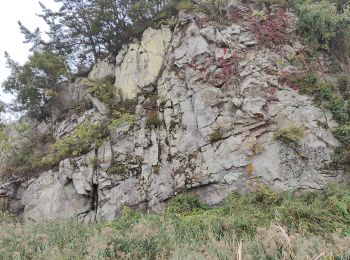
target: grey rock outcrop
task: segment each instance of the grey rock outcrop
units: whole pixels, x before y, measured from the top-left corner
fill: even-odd
[[[36,220],[45,219],[60,219],[77,217],[80,213],[84,212],[90,208],[90,200],[86,197],[79,195],[72,183],[67,183],[64,185],[60,182],[58,172],[47,171],[43,173],[33,182],[27,188],[22,197],[22,204],[25,205],[24,212],[25,217]]]
[[[171,39],[171,32],[169,28],[165,27],[157,31],[151,28],[147,29],[145,32],[141,42],[137,42],[130,45],[120,65],[116,67],[115,75],[116,79],[115,86],[121,89],[127,98],[134,98],[138,92],[145,88],[152,88],[152,84],[154,84],[159,76],[164,62],[164,57]]]
[[[22,199],[25,216],[33,218],[58,218],[79,216],[86,222],[97,220],[110,220],[116,217],[124,205],[137,209],[163,210],[169,198],[183,192],[195,194],[208,204],[213,205],[220,203],[233,191],[248,192],[260,185],[266,185],[278,191],[320,190],[329,182],[340,182],[343,178],[343,172],[330,166],[334,149],[341,145],[331,132],[337,125],[329,112],[316,106],[311,98],[282,83],[280,77],[285,71],[295,69],[282,52],[277,53],[270,48],[260,45],[253,32],[244,24],[233,23],[225,28],[197,21],[209,19],[202,15],[180,13],[179,22],[172,33],[166,26],[159,30],[147,29],[140,42],[133,43],[123,49],[117,57],[117,63],[115,67],[116,89],[121,88],[127,99],[138,98],[135,117],[136,121],[132,127],[126,123],[113,130],[100,148],[82,156],[61,161],[58,171],[47,171],[26,187]],[[53,125],[56,139],[68,135],[87,115],[97,121],[105,118],[96,106],[77,114],[70,115]],[[275,132],[296,125],[304,134],[300,140],[285,142],[277,138]],[[89,78],[97,80],[111,74],[111,67],[105,68],[104,64],[96,66]],[[304,48],[295,37],[280,48],[296,53]],[[160,123],[152,125],[147,120],[151,117],[156,117]]]

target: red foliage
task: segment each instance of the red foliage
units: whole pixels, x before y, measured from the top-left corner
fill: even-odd
[[[252,22],[252,31],[256,36],[260,43],[270,46],[273,44],[275,45],[279,45],[285,42],[287,34],[288,18],[284,10],[279,9],[275,15],[266,19],[259,17],[253,17]]]
[[[221,85],[229,81],[230,77],[236,73],[238,69],[238,59],[236,55],[232,53],[231,55],[226,55],[232,50],[226,47],[223,51],[227,58],[222,57],[216,60],[213,56],[198,60],[197,58],[193,58],[191,63],[188,65],[193,69],[201,72],[205,81],[215,81],[217,85]],[[214,63],[217,68],[221,69],[211,74],[209,67],[213,65]]]
[[[268,91],[271,96],[275,96],[276,94],[276,88],[274,87],[270,87],[268,90]]]
[[[267,90],[267,96],[269,100],[278,100],[277,96],[276,95],[277,90],[276,88],[271,86],[271,88],[270,86]]]
[[[245,15],[244,11],[240,10],[234,6],[231,6],[227,11],[226,15],[226,19],[230,20],[229,21],[237,23],[238,22],[244,20],[245,16],[246,18],[246,13]]]
[[[222,57],[217,60],[216,63],[216,64],[218,67],[223,69],[223,77],[227,80],[231,75],[236,73],[237,71],[237,59],[236,55],[232,54],[229,58],[226,58],[226,59]],[[227,48],[224,48],[224,52],[225,54],[229,51],[228,50]]]

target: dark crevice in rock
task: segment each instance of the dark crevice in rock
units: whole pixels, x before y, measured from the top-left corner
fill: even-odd
[[[84,218],[90,214],[88,213],[94,212],[93,216],[93,220],[92,218],[88,221],[91,222],[92,220],[97,223],[97,217],[96,219],[97,214],[97,210],[99,205],[98,190],[98,173],[99,163],[97,163],[98,159],[98,148],[93,151],[95,152],[95,156],[93,164],[93,174],[91,178],[91,193],[89,197],[90,197],[90,205],[88,209],[76,215],[77,221],[81,217],[84,222]]]
[[[98,188],[98,176],[99,170],[98,168],[100,167],[99,163],[94,163],[93,168],[94,166],[94,173],[92,177],[92,185],[91,204],[91,210],[94,211],[94,219],[96,223],[97,221],[96,217],[97,215],[97,210],[99,205]],[[95,149],[95,160],[98,161],[98,149]]]
[[[92,185],[91,202],[91,209],[92,211],[96,211],[98,207],[98,184],[94,184]]]

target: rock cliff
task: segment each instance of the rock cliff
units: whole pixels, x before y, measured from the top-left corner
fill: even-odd
[[[125,46],[115,58],[110,57],[95,66],[87,79],[78,79],[71,83],[62,85],[57,96],[61,107],[54,110],[51,122],[36,124],[38,131],[48,128],[52,129],[55,140],[71,134],[78,124],[88,119],[94,122],[103,122],[108,116],[109,106],[87,91],[89,81],[99,82],[107,77],[115,76],[115,92],[122,96],[116,103],[123,99],[136,100],[134,123],[124,122],[113,128],[100,146],[83,155],[62,160],[57,168],[38,173],[30,179],[10,179],[0,185],[0,194],[9,194],[11,201],[11,207],[19,211],[23,208],[25,217],[51,219],[76,217],[86,222],[115,219],[124,205],[142,210],[162,211],[171,197],[183,192],[194,194],[209,205],[219,204],[233,191],[248,192],[260,185],[266,185],[279,191],[321,190],[328,182],[342,182],[344,173],[331,165],[333,152],[341,143],[331,134],[336,124],[330,112],[316,105],[311,97],[299,94],[299,90],[283,81],[283,76],[299,69],[291,57],[301,56],[306,47],[295,34],[295,16],[285,11],[284,16],[287,25],[285,38],[273,48],[261,39],[251,24],[251,10],[246,6],[237,3],[231,6],[233,18],[228,25],[215,22],[203,13],[180,12],[175,29],[163,26],[159,29],[148,28],[141,39]],[[317,62],[323,70],[327,68],[327,56]],[[278,8],[270,11],[278,14]]]

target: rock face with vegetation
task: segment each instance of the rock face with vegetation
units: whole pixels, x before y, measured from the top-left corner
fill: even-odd
[[[326,53],[312,59],[308,55],[308,47],[296,33],[297,19],[293,13],[276,6],[261,11],[255,7],[238,2],[224,6],[227,10],[224,22],[204,12],[187,10],[180,12],[175,26],[162,25],[159,29],[148,28],[140,39],[123,47],[116,57],[110,56],[95,66],[87,78],[79,78],[71,83],[63,83],[51,106],[52,116],[45,122],[30,122],[29,131],[36,131],[43,136],[51,134],[51,145],[40,156],[39,168],[26,169],[26,177],[12,177],[0,184],[0,194],[9,194],[12,208],[18,211],[23,209],[25,217],[51,219],[75,217],[85,222],[115,219],[125,205],[135,209],[148,209],[158,212],[163,211],[169,199],[183,192],[194,194],[210,206],[219,204],[233,191],[246,193],[264,185],[278,191],[301,192],[307,190],[322,190],[329,182],[342,182],[345,178],[345,169],[334,162],[334,156],[343,144],[333,135],[338,125],[330,110],[319,104],[307,91],[318,80],[317,75],[330,73],[332,61]],[[308,73],[311,67],[314,74]]]

